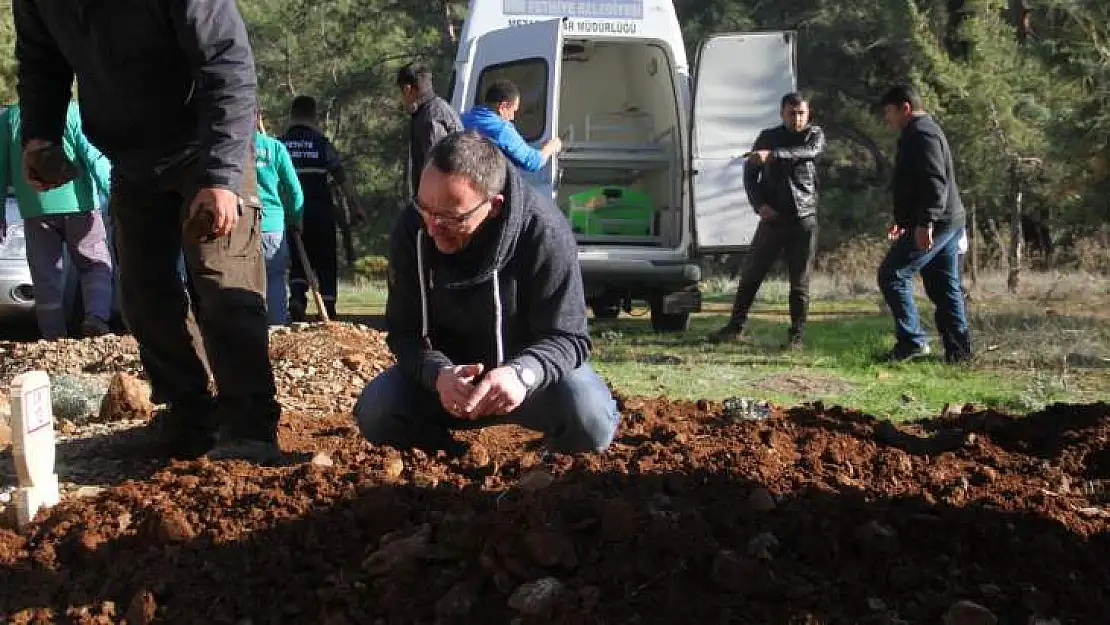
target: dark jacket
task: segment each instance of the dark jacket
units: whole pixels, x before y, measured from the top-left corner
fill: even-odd
[[[895,169],[892,182],[894,217],[895,223],[904,228],[933,224],[942,229],[963,227],[965,219],[965,211],[959,193],[951,151],[945,135],[932,116],[923,115],[915,118],[902,131],[898,142]]]
[[[410,205],[399,215],[392,230],[389,257],[389,292],[386,310],[387,342],[403,371],[431,391],[442,366],[483,363],[486,371],[514,361],[534,371],[539,381],[529,391],[530,395],[561,380],[586,361],[592,347],[587,331],[586,307],[575,239],[567,220],[549,198],[542,198],[510,165],[502,214],[485,221],[468,247],[454,255],[442,255],[424,231],[416,210]]]
[[[409,147],[405,172],[406,188],[409,197],[415,196],[419,189],[420,178],[428,156],[433,146],[446,135],[463,130],[458,113],[448,103],[434,93],[429,92],[421,97],[411,117],[409,133]]]
[[[769,162],[762,166],[744,167],[744,181],[750,204],[756,213],[765,204],[781,215],[789,217],[805,218],[816,214],[818,199],[818,187],[816,159],[824,152],[826,145],[825,135],[819,126],[811,125],[797,133],[781,125],[777,127],[763,130],[754,143],[751,151],[770,150],[772,154]]]
[[[178,0],[174,2],[151,2],[144,0],[13,0],[13,10],[17,36],[16,53],[19,64],[18,93],[24,116],[23,141],[34,138],[60,142],[73,78],[77,77],[83,125],[88,138],[112,161],[114,174],[129,179],[147,179],[188,161],[199,160],[199,185],[241,190],[244,166],[253,140],[256,87],[254,62],[244,23],[234,0]]]
[[[342,184],[346,179],[340,156],[328,138],[314,126],[299,124],[292,124],[280,139],[289,152],[304,194],[304,220],[325,224],[333,224],[335,220],[332,195],[328,177],[334,178],[337,183]]]

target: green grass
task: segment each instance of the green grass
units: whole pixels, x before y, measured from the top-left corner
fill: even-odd
[[[1035,299],[985,298],[972,306],[972,325],[977,357],[972,367],[950,367],[936,358],[892,366],[876,358],[893,345],[893,327],[889,315],[881,311],[877,294],[842,293],[830,285],[815,290],[803,351],[781,350],[789,320],[785,283],[767,282],[749,322],[747,342],[737,345],[710,345],[704,336],[725,323],[731,295],[728,283],[708,284],[703,313],[695,315],[688,333],[663,335],[652,333],[645,308],[638,308],[614,321],[591,321],[595,367],[620,393],[694,399],[721,399],[732,396],[767,399],[783,406],[815,401],[852,407],[877,416],[901,420],[938,415],[946,403],[958,406],[968,403],[1022,414],[1056,401],[1092,401],[1107,398],[1110,379],[1110,319],[1088,314],[1049,314]],[[357,315],[382,315],[387,291],[380,285],[345,288],[340,296],[340,312]],[[923,300],[920,307],[927,326],[931,325],[932,307]]]
[[[385,305],[387,297],[387,289],[384,283],[364,283],[359,285],[342,284],[340,288],[339,307],[341,314],[371,315],[384,314]]]

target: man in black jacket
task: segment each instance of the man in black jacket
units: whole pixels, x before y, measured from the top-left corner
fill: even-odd
[[[422,63],[410,63],[400,69],[397,75],[397,84],[405,104],[411,112],[411,118],[409,130],[409,144],[405,171],[406,199],[416,196],[419,190],[420,177],[432,148],[440,140],[447,135],[462,130],[462,124],[458,114],[449,103],[435,94],[431,71]]]
[[[368,384],[354,409],[362,431],[371,442],[431,450],[456,449],[449,431],[512,422],[545,433],[548,451],[566,453],[604,450],[609,446],[620,418],[610,390],[587,362],[591,347],[575,239],[566,219],[549,198],[543,198],[515,172],[495,144],[473,132],[449,134],[433,148],[423,173],[419,196],[398,216],[391,234],[388,301],[386,310],[387,342],[398,363]]]
[[[762,131],[756,140],[744,169],[744,182],[750,205],[760,217],[735,298],[729,322],[709,337],[712,342],[735,341],[741,339],[750,308],[764,279],[778,257],[785,252],[790,284],[789,301],[791,320],[787,341],[787,347],[801,348],[807,313],[809,280],[816,250],[818,189],[816,159],[824,152],[826,141],[822,128],[809,123],[809,102],[798,92],[783,96],[781,103],[782,125]]]
[[[933,117],[924,112],[921,98],[912,86],[902,85],[890,89],[881,100],[886,121],[900,132],[894,176],[892,182],[894,224],[887,233],[893,242],[878,271],[878,283],[895,320],[896,345],[886,358],[894,362],[929,354],[930,349],[920,323],[914,299],[914,276],[920,272],[927,295],[936,305],[935,320],[949,362],[965,362],[971,358],[971,340],[961,288],[961,274],[958,259],[959,243],[965,227],[965,212],[960,198],[951,151],[945,135]]]
[[[58,186],[73,174],[61,148],[65,114],[76,75],[85,132],[113,164],[111,208],[118,252],[124,316],[139,343],[141,360],[150,379],[155,403],[170,404],[152,423],[152,429],[176,456],[238,457],[263,462],[279,457],[276,435],[280,412],[268,352],[264,267],[260,244],[260,205],[255,188],[252,150],[256,92],[254,61],[246,30],[234,0],[182,0],[172,3],[66,2],[58,0],[13,0],[20,95],[24,115],[23,136],[27,177],[42,190]],[[218,401],[209,393],[207,371],[186,330],[188,302],[176,269],[182,244],[197,297],[198,322],[218,391]]]

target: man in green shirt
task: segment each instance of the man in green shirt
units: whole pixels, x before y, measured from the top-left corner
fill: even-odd
[[[262,247],[266,265],[266,294],[267,314],[270,325],[283,325],[288,323],[288,305],[287,274],[290,258],[286,230],[299,231],[304,200],[303,192],[289,152],[283,143],[275,137],[266,134],[261,109],[258,110],[255,138],[255,157],[258,192],[262,205]]]
[[[67,111],[63,140],[66,156],[80,167],[80,174],[71,182],[45,192],[36,191],[29,185],[23,172],[23,148],[21,142],[21,117],[19,104],[12,105],[0,115],[0,188],[13,187],[24,223],[28,262],[35,293],[35,310],[42,338],[55,339],[67,336],[66,313],[63,303],[65,276],[62,251],[66,248],[79,276],[86,316],[80,330],[83,336],[98,336],[107,333],[113,294],[112,260],[107,244],[103,217],[98,206],[99,197],[108,194],[110,165],[107,159],[84,136],[77,104],[71,101]]]

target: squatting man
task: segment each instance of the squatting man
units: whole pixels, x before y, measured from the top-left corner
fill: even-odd
[[[544,433],[547,451],[558,453],[603,451],[610,445],[620,418],[610,390],[587,362],[591,348],[576,242],[568,222],[549,197],[541,196],[525,181],[492,141],[472,131],[447,135],[432,150],[421,177],[418,194],[396,219],[390,238],[389,291],[386,310],[387,342],[398,363],[368,383],[354,409],[362,432],[372,443],[433,450],[461,451],[449,431],[511,422]]]

